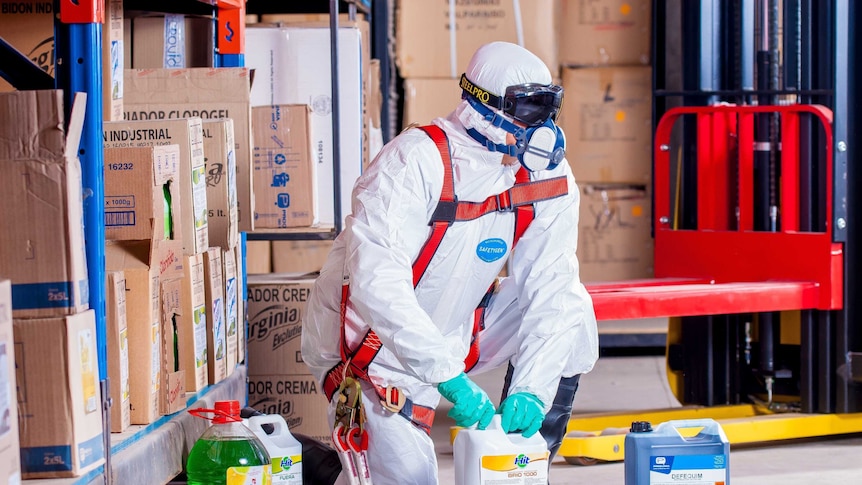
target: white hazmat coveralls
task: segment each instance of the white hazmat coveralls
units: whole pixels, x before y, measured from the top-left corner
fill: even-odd
[[[418,286],[414,290],[412,265],[431,231],[428,222],[437,207],[445,173],[437,146],[423,131],[411,128],[389,142],[354,186],[352,210],[312,290],[303,324],[301,355],[321,383],[328,371],[340,361],[342,281],[349,277],[350,294],[346,309],[346,338],[352,351],[370,327],[384,344],[367,371],[376,385],[396,387],[415,403],[435,409],[441,397],[435,386],[462,373],[470,344],[475,309],[509,258],[512,262],[485,312],[485,327],[479,334],[480,357],[470,376],[511,362],[514,369],[508,393],[528,392],[539,398],[548,413],[561,378],[589,372],[598,358],[598,337],[591,299],[579,279],[576,254],[579,195],[571,169],[565,160],[554,169],[532,173],[532,181],[567,176],[568,195],[535,203],[535,217],[513,251],[514,212],[497,212],[450,226]],[[437,484],[437,464],[433,442],[427,434],[406,419],[383,408],[373,387],[363,382],[363,395],[369,440],[368,462],[375,485]],[[453,165],[455,193],[459,201],[481,202],[512,187],[519,164],[503,166],[501,153],[490,152],[467,134],[464,126],[476,128],[499,144],[506,134],[488,125],[464,100],[450,116],[433,121],[447,133]],[[505,250],[498,259],[478,256],[484,241],[497,238],[505,242]]]

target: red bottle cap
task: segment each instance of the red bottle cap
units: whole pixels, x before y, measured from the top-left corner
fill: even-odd
[[[239,401],[235,400],[231,400],[229,401],[219,401],[215,402],[215,415],[211,421],[215,424],[222,424],[232,422],[241,422]]]

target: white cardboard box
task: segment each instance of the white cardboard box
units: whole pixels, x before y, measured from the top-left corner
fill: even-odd
[[[246,29],[246,65],[257,71],[251,93],[251,106],[266,106],[276,104],[308,104],[311,108],[312,153],[317,171],[311,175],[318,188],[317,204],[313,207],[320,225],[334,224],[333,160],[330,37],[329,28],[291,27],[285,28],[269,27]],[[351,27],[344,27],[339,29],[339,110],[341,206],[342,221],[351,211],[351,195],[353,186],[362,171],[363,131],[362,47],[360,29]]]

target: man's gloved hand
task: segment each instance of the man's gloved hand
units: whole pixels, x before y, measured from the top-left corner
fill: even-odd
[[[510,395],[500,404],[501,420],[502,429],[507,433],[516,431],[520,431],[524,437],[529,438],[540,429],[544,418],[544,407],[542,402],[534,395],[529,393],[522,392]]]
[[[466,427],[478,423],[478,429],[485,429],[490,423],[495,413],[495,409],[486,392],[479,387],[462,372],[457,376],[447,381],[438,384],[437,388],[441,395],[455,405],[447,415],[454,419],[457,426]]]

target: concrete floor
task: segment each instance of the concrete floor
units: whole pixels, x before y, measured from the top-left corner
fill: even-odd
[[[858,484],[862,482],[862,434],[837,438],[805,441],[758,447],[732,448],[730,461],[731,478],[734,485]],[[680,406],[666,384],[664,356],[632,357],[602,357],[593,372],[583,376],[575,401],[575,413],[663,408]],[[550,479],[552,485],[593,484],[624,484],[624,466],[622,462],[583,466],[569,465],[559,456],[552,464]],[[451,446],[449,442],[449,430],[454,422],[445,415],[452,406],[444,401],[437,414],[432,434],[437,447],[440,484],[454,484],[454,466]],[[474,378],[495,401],[499,399],[505,367]]]

